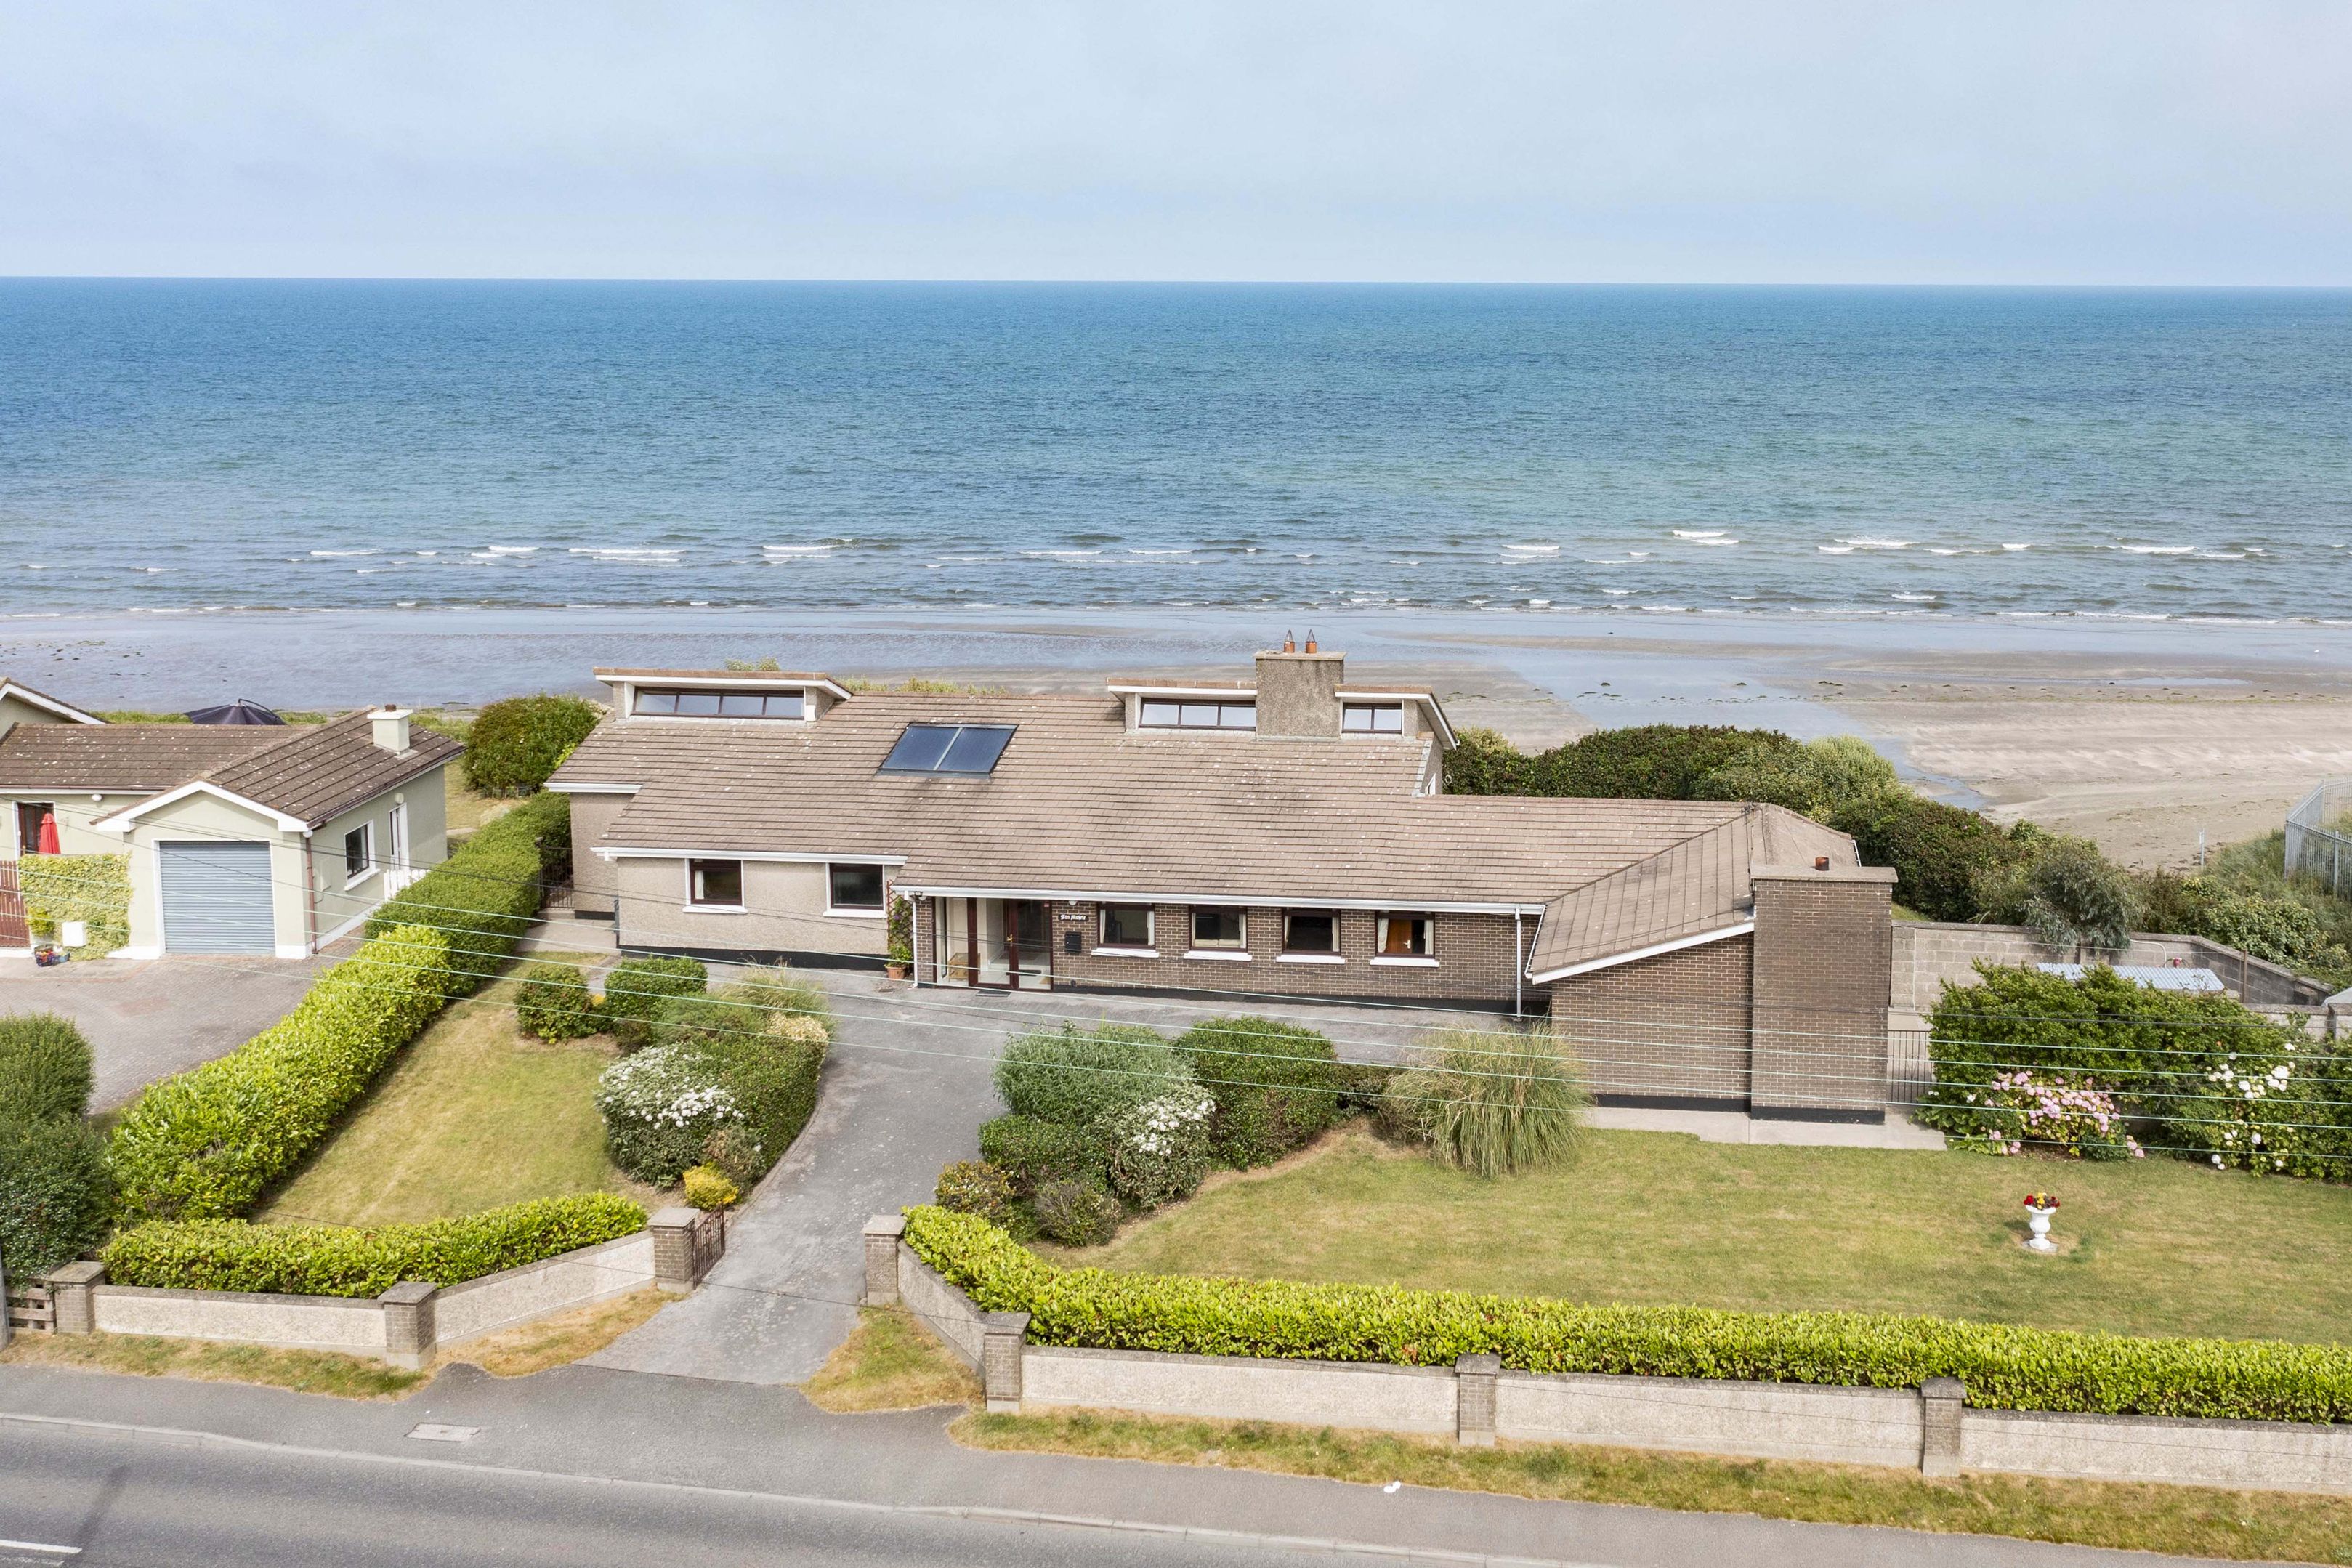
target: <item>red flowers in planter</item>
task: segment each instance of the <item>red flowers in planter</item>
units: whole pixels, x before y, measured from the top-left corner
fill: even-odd
[[[2023,1207],[2041,1212],[2054,1211],[2060,1207],[2060,1201],[2054,1194],[2036,1192],[2026,1194],[2022,1201]]]

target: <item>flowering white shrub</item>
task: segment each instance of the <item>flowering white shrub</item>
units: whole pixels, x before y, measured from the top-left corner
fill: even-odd
[[[1107,1113],[1096,1124],[1104,1135],[1108,1150],[1107,1170],[1113,1190],[1138,1208],[1151,1209],[1191,1194],[1205,1173],[1209,1163],[1210,1124],[1214,1110],[1213,1097],[1202,1089],[1187,1086]]]
[[[2185,1077],[2172,1129],[2186,1147],[2205,1150],[2205,1158],[2215,1167],[2240,1167],[2258,1173],[2313,1176],[2343,1175],[2340,1163],[2323,1157],[2333,1110],[2324,1086],[2308,1081],[2304,1041],[2283,1039],[2278,1052],[2228,1053],[2210,1062],[2201,1073]]]
[[[723,1129],[740,1137],[749,1131],[735,1094],[724,1084],[720,1067],[708,1053],[688,1046],[665,1046],[648,1049],[621,1060],[600,1075],[594,1102],[604,1121],[608,1149],[616,1166],[640,1180],[665,1185],[677,1181],[684,1169],[699,1163],[710,1137]]]
[[[1999,1074],[1985,1087],[1967,1091],[1963,1101],[1985,1112],[1981,1132],[1961,1144],[1997,1154],[2016,1155],[2031,1150],[2095,1160],[2144,1158],[2144,1150],[2129,1133],[2111,1095],[2087,1084],[2074,1085],[2045,1080],[2022,1070]]]

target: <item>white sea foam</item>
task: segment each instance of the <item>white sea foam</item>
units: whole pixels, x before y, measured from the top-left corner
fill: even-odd
[[[1132,547],[1126,552],[1131,555],[1152,557],[1171,557],[1187,555],[1192,552],[1191,547],[1160,548]]]
[[[1647,551],[1629,551],[1628,554],[1630,559],[1636,560],[1648,559],[1654,552]]]
[[[1871,536],[1857,536],[1840,539],[1839,542],[1856,550],[1877,551],[1898,551],[1910,548],[1915,542]]]
[[[2192,554],[2197,547],[2191,545],[2126,545],[2112,547],[2128,553],[2154,556],[2169,556]]]
[[[532,546],[493,545],[487,546],[481,553],[490,555],[525,555],[536,552],[540,547]]]
[[[683,554],[683,549],[673,547],[570,547],[566,553],[622,563],[631,563],[662,564],[673,563]]]
[[[1101,555],[1102,552],[1098,549],[1041,549],[1021,552],[1026,558],[1071,560],[1094,558]]]
[[[307,553],[313,558],[331,558],[367,556],[378,553],[375,549],[357,549],[331,550],[313,549]]]
[[[1820,545],[1816,547],[1820,552],[1839,555],[1853,553],[1855,547],[1850,544],[1841,545]]]
[[[1531,597],[1526,601],[1529,607],[1548,607],[1553,603],[1549,598],[1538,597]]]
[[[830,554],[837,546],[828,542],[813,544],[764,544],[760,547],[764,555],[783,558],[821,556]]]
[[[1896,593],[1890,595],[1895,600],[1906,603],[1930,604],[1937,602],[1940,595],[1933,593]]]
[[[1502,552],[1507,556],[1524,558],[1530,557],[1558,555],[1562,548],[1559,543],[1530,542],[1506,542],[1501,547]]]
[[[1628,596],[1635,594],[1637,590],[1627,588],[1603,588],[1602,592],[1607,595],[1613,596]]]

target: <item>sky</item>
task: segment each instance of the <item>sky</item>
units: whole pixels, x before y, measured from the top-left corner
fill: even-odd
[[[244,4],[0,0],[0,275],[119,275],[2263,284],[2352,284],[2352,4],[2037,0],[1555,4],[1176,0],[1176,4],[660,3],[248,0]]]

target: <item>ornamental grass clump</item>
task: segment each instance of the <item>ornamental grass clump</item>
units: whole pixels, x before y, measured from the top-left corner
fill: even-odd
[[[1519,1173],[1562,1164],[1574,1157],[1583,1135],[1582,1113],[1591,1102],[1578,1065],[1549,1029],[1452,1029],[1437,1032],[1424,1047],[1424,1063],[1416,1073],[1402,1076],[1392,1089],[1425,1101],[1428,1141],[1436,1156],[1470,1173],[1488,1177]]]

